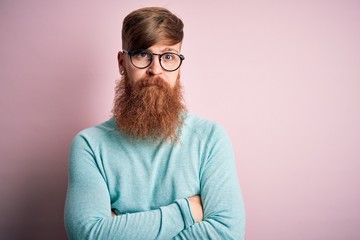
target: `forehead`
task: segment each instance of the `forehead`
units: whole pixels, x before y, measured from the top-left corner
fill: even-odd
[[[162,42],[155,44],[147,49],[155,53],[168,52],[168,51],[173,52],[180,53],[181,47],[181,42],[174,45],[170,45],[163,42]]]

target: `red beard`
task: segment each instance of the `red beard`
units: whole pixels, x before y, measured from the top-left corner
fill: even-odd
[[[183,123],[186,108],[183,102],[182,88],[180,82],[180,76],[178,76],[175,86],[172,89],[167,82],[158,77],[148,77],[131,84],[125,72],[123,79],[116,84],[113,114],[118,126],[119,130],[133,139],[144,140],[164,140],[177,141],[179,136],[179,132]]]

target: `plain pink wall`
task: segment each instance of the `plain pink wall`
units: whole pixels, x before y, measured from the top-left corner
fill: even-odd
[[[246,203],[248,240],[317,240],[360,239],[360,123],[360,2],[347,0],[327,1],[147,1],[40,1],[18,1],[2,0],[0,4],[0,105],[1,109],[0,136],[1,165],[0,170],[0,239],[66,239],[63,227],[63,210],[67,181],[67,155],[71,139],[80,130],[103,121],[109,117],[112,104],[114,83],[118,76],[116,53],[121,49],[120,34],[122,20],[127,13],[139,7],[153,5],[169,7],[185,21],[185,39],[182,53],[187,57],[181,70],[186,100],[191,112],[219,122],[226,127],[233,141],[238,163],[238,171]]]

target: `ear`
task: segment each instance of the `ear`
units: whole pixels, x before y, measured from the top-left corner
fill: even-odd
[[[124,73],[124,53],[120,51],[119,51],[117,56],[118,62],[119,71],[121,75]]]
[[[123,67],[124,56],[122,51],[119,51],[117,56],[119,68],[122,67]]]

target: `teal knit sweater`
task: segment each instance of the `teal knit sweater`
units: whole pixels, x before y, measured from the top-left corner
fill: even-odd
[[[65,209],[65,226],[69,239],[107,239],[133,239],[244,239],[245,221],[245,215],[243,202],[238,182],[232,146],[226,133],[223,128],[216,124],[193,115],[187,114],[179,141],[175,143],[140,141],[135,142],[128,139],[117,130],[115,122],[113,118],[97,126],[84,130],[77,134],[72,143],[69,161],[69,178]],[[198,223],[194,223],[187,198],[194,195],[201,195],[204,212],[204,220]],[[117,213],[116,217],[111,217],[111,210]]]

